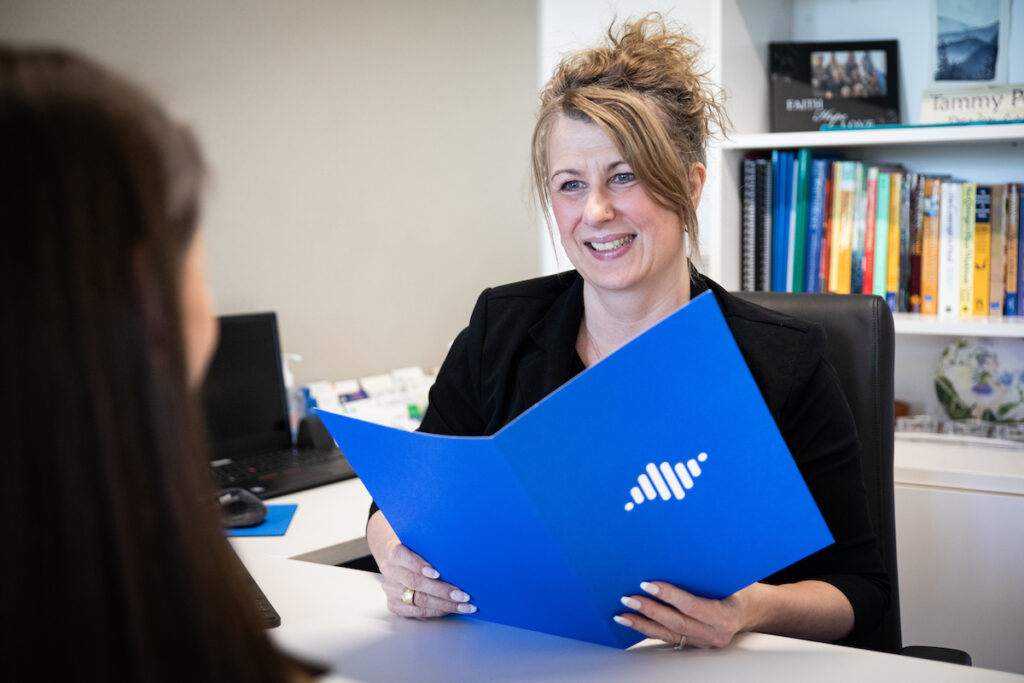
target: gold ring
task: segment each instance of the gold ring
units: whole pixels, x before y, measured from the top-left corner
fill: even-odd
[[[413,589],[406,587],[403,591],[401,595],[402,602],[410,606],[414,606],[415,591]]]

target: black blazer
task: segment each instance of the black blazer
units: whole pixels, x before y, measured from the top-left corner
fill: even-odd
[[[889,603],[889,584],[867,513],[855,424],[833,369],[822,357],[825,334],[819,326],[784,316],[740,300],[694,270],[691,286],[692,297],[711,289],[771,413],[837,542],[764,580],[776,584],[814,578],[833,584],[847,596],[855,612],[855,629],[844,642],[857,645],[859,635],[871,632]],[[575,347],[583,310],[583,279],[572,271],[484,290],[479,297],[467,328],[457,336],[432,388],[420,431],[448,435],[479,436],[493,434],[521,413],[584,369]]]

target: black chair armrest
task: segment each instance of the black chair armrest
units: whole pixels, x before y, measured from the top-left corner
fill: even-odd
[[[901,655],[968,666],[972,666],[972,660],[970,655],[966,652],[961,650],[948,648],[927,646],[905,646],[900,651]]]

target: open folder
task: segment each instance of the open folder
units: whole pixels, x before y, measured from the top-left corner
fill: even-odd
[[[629,647],[644,636],[613,622],[613,615],[625,612],[620,596],[640,593],[640,581],[664,580],[701,596],[721,599],[832,543],[831,536],[749,372],[712,294],[708,291],[567,383],[490,437],[452,437],[402,431],[319,410],[318,414],[404,544],[431,562],[445,580],[468,592],[479,611],[471,617],[616,647]]]

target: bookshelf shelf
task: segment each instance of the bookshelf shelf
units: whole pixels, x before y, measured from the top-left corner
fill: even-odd
[[[895,332],[900,335],[961,336],[1014,338],[1024,338],[1024,318],[988,318],[980,317],[954,320],[940,318],[936,316],[910,313],[896,313],[894,317]]]
[[[997,143],[1001,142],[1016,144],[1024,143],[1024,123],[1006,124],[933,126],[912,126],[849,130],[818,131],[783,133],[737,134],[721,142],[722,150],[763,150],[806,147],[818,148],[853,147],[857,148],[899,145]]]

